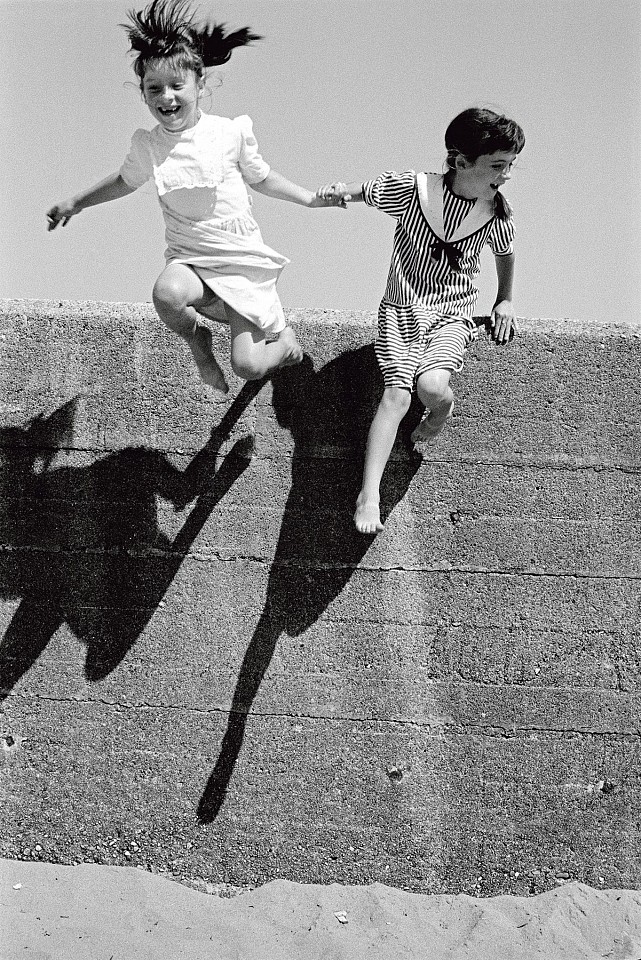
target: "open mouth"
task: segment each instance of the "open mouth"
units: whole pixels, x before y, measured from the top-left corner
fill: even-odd
[[[171,108],[163,108],[159,107],[158,109],[160,113],[164,116],[172,116],[178,113],[180,107],[176,106]]]

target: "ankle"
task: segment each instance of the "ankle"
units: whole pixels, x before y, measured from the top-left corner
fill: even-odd
[[[380,502],[380,495],[378,490],[374,491],[370,491],[363,488],[359,493],[357,499],[357,504],[360,505],[372,504],[378,505]]]

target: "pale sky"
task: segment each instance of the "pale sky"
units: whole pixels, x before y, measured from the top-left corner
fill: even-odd
[[[333,179],[366,180],[387,169],[442,170],[445,126],[461,109],[481,103],[502,111],[522,123],[528,141],[505,192],[513,204],[517,231],[515,305],[518,316],[638,320],[641,313],[641,4],[634,0],[324,0],[201,0],[198,9],[234,29],[247,24],[266,39],[239,52],[210,81],[205,111],[228,116],[251,115],[262,155],[277,171],[312,189]],[[134,129],[154,124],[139,96],[121,23],[130,7],[141,8],[147,0],[0,0],[0,60],[3,79],[3,215],[0,295],[4,297],[148,302],[155,279],[164,264],[163,220],[151,184],[125,199],[84,211],[66,227],[47,234],[45,212],[52,205],[120,168]],[[386,281],[394,220],[360,203],[345,210],[312,210],[255,195],[255,213],[267,243],[291,259],[278,284],[283,306],[376,311]],[[490,254],[484,260],[477,313],[489,313],[495,293],[495,271]]]

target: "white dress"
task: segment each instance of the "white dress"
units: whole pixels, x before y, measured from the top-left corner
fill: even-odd
[[[167,132],[159,124],[151,130],[139,129],[133,134],[130,150],[119,172],[127,185],[135,190],[153,178],[165,221],[166,261],[189,264],[215,295],[266,333],[274,334],[286,327],[284,313],[276,289],[278,276],[289,260],[264,244],[259,228],[251,213],[251,201],[245,184],[262,182],[271,169],[260,155],[249,116],[241,116],[232,120],[203,113],[194,127],[176,134]],[[222,302],[220,319],[225,318]]]

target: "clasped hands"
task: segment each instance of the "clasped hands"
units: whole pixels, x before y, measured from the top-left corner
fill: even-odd
[[[347,190],[346,184],[341,182],[337,182],[320,187],[316,192],[316,196],[330,206],[338,206],[346,208],[348,202],[353,198]]]

